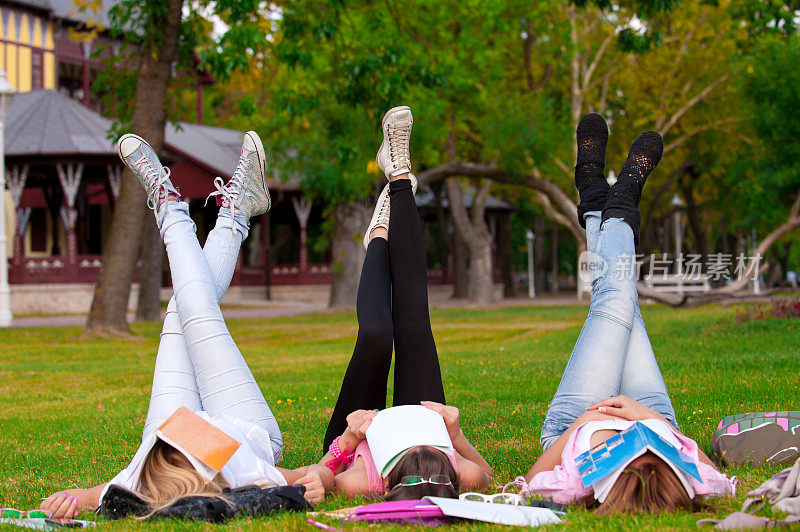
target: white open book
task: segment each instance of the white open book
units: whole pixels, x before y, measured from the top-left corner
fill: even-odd
[[[386,409],[376,414],[366,432],[366,437],[377,471],[384,477],[389,474],[393,467],[406,451],[413,447],[423,445],[434,447],[450,455],[455,452],[448,434],[446,426],[441,415],[421,405],[405,405]]]

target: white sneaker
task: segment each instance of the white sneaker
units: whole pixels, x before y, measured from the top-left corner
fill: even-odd
[[[384,172],[387,178],[410,172],[410,154],[409,147],[411,130],[413,125],[413,117],[410,108],[406,106],[398,106],[387,111],[382,120],[383,141],[376,156],[376,162]]]
[[[237,208],[248,219],[268,212],[271,206],[271,200],[266,181],[266,163],[263,145],[258,135],[253,131],[249,131],[244,136],[241,153],[236,170],[226,185],[220,177],[215,178],[214,183],[217,190],[207,197],[206,202],[213,196],[222,196],[222,208],[230,209],[232,218]]]
[[[118,139],[117,146],[118,155],[137,177],[147,193],[147,205],[158,214],[157,210],[160,204],[169,194],[180,195],[169,179],[170,170],[163,167],[152,147],[142,138],[134,134],[126,134]]]
[[[383,227],[388,231],[389,226],[390,212],[389,184],[387,184],[382,191],[377,201],[373,216],[364,237],[363,243],[365,248],[368,248],[372,231],[379,227]],[[417,189],[417,179],[413,174],[409,174],[412,186],[412,193],[415,194]]]

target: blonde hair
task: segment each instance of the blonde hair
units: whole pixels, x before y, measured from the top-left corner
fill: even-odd
[[[700,502],[691,498],[676,474],[668,464],[651,452],[647,452],[631,462],[615,482],[605,501],[598,505],[592,494],[586,500],[587,506],[596,506],[595,513],[602,515],[625,514],[651,514],[665,511],[670,512],[677,509],[698,510],[703,506]]]
[[[216,497],[228,502],[222,495],[223,489],[229,487],[226,481],[219,474],[210,482],[200,475],[185,456],[173,447],[159,439],[147,455],[140,475],[137,492],[142,499],[150,506],[151,512],[142,518],[148,518],[154,513],[170,505],[180,498],[199,495]]]

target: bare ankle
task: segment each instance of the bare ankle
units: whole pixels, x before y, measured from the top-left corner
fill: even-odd
[[[396,176],[391,176],[389,179],[390,182],[393,181],[400,179],[410,179],[410,175],[407,171],[406,173],[400,174]]]
[[[370,241],[375,238],[382,238],[388,241],[388,230],[383,227],[377,227],[371,231],[369,237]]]

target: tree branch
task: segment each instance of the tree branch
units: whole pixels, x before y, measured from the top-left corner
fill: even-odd
[[[737,117],[730,117],[728,118],[712,122],[697,128],[684,134],[674,141],[665,146],[663,152],[665,154],[683,144],[685,141],[694,136],[705,131],[727,124],[741,121],[741,119]]]
[[[476,232],[469,220],[463,200],[463,195],[459,181],[454,177],[447,177],[445,180],[445,185],[449,202],[451,215],[456,229],[462,236],[465,243],[469,244],[477,238]]]
[[[486,203],[492,183],[492,180],[486,179],[482,185],[475,191],[472,204],[471,215],[473,226],[477,227],[481,227],[485,226],[485,219],[484,219]]]
[[[584,90],[588,87],[592,76],[609,45],[613,40],[615,33],[611,32],[602,43],[600,46],[588,68],[585,72],[583,77],[582,86]]]
[[[567,226],[574,234],[583,235],[583,230],[578,223],[577,217],[573,216],[576,211],[576,204],[566,193],[553,183],[542,178],[538,170],[534,168],[531,174],[523,175],[516,175],[494,166],[480,163],[462,162],[447,162],[441,166],[424,170],[416,175],[420,181],[430,183],[438,180],[456,176],[473,177],[483,177],[497,182],[515,185],[525,185],[537,191],[544,193],[550,200],[556,209],[565,216],[560,222]]]
[[[698,103],[701,101],[712,91],[719,85],[727,81],[731,77],[731,73],[726,73],[718,78],[707,86],[698,94],[687,102],[684,106],[674,113],[664,126],[659,129],[662,137],[666,135],[673,126],[690,110]]]

